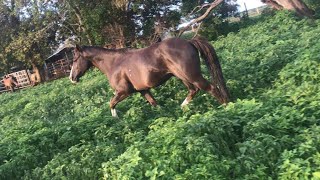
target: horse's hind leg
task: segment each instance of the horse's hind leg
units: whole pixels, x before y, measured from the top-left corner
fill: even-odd
[[[149,90],[145,90],[140,92],[152,106],[157,106],[157,102],[156,101]]]
[[[222,104],[224,103],[220,96],[219,95],[218,89],[216,87],[201,76],[202,77],[199,77],[196,81],[195,80],[192,84],[200,89],[205,91],[212,95],[213,96]]]
[[[183,107],[187,105],[193,98],[199,90],[200,89],[196,87],[192,84],[186,81],[183,81],[183,82],[186,86],[187,87],[189,92],[187,96],[181,105],[181,107]]]

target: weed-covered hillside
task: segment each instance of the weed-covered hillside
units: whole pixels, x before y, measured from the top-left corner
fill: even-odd
[[[108,102],[113,95],[105,77],[98,70],[93,70],[86,74],[77,85],[71,84],[67,78],[44,84],[12,94],[0,94],[0,179],[155,179],[291,179],[320,179],[320,40],[320,21],[300,20],[288,13],[283,12],[274,16],[266,17],[260,22],[213,42],[220,59],[233,101],[225,107],[220,107],[212,97],[201,91],[187,108],[183,110],[179,107],[188,92],[180,81],[173,79],[152,91],[160,107],[152,108],[138,93],[117,105],[119,119],[111,117]]]

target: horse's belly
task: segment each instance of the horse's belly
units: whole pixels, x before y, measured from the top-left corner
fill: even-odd
[[[157,71],[153,70],[153,71],[144,72],[144,74],[142,71],[140,78],[130,78],[132,83],[134,87],[137,91],[144,90],[159,86],[160,85],[169,79],[172,75],[169,73],[165,71]]]

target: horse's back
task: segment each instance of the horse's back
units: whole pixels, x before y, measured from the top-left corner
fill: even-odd
[[[140,66],[154,66],[160,68],[165,67],[163,66],[170,62],[177,63],[183,63],[185,60],[190,62],[190,58],[198,61],[198,53],[192,44],[186,40],[178,38],[170,38],[164,40],[160,42],[155,43],[148,47],[140,49],[130,50],[125,53],[121,56],[121,60],[126,64],[130,63],[139,65]]]
[[[199,70],[200,68],[200,61],[197,49],[188,41],[183,39],[177,38],[172,38],[165,40],[159,45],[159,49],[166,62],[167,60],[167,64],[170,64],[170,67],[175,65],[175,68],[183,69],[187,71],[191,69],[195,69]]]
[[[163,40],[163,41],[159,43],[159,47],[158,47],[161,52],[167,56],[174,59],[178,61],[180,60],[182,61],[187,60],[191,58],[195,60],[196,60],[198,56],[198,52],[195,48],[188,40],[177,38],[168,38],[170,39]]]
[[[182,52],[183,51],[190,50],[187,52],[194,52],[195,50],[194,46],[187,40],[179,38],[167,38],[169,39],[165,39],[159,42],[157,42],[147,47],[138,49],[124,49],[127,51],[122,51],[122,53],[120,49],[117,50],[123,55],[126,56],[138,55],[141,56],[151,54],[156,54],[160,49],[163,53],[163,51],[167,51],[174,50],[174,51],[179,50]]]

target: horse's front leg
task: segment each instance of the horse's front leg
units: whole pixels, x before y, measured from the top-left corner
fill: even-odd
[[[145,91],[140,91],[140,92],[152,106],[155,106],[153,107],[157,106],[157,102],[156,101],[149,90],[143,90]]]
[[[116,92],[115,96],[111,99],[110,103],[111,113],[113,117],[118,117],[115,107],[119,102],[123,100],[130,95],[129,93],[124,91],[119,91],[121,92]]]

